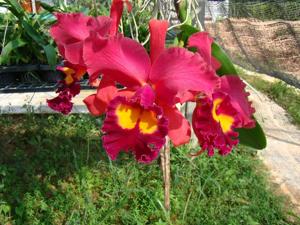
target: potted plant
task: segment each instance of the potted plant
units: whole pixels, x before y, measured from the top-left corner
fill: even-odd
[[[0,58],[1,74],[14,73],[12,74],[31,72],[38,74],[43,79],[54,82],[62,76],[55,71],[55,67],[58,62],[58,59],[55,45],[48,35],[48,27],[56,20],[51,13],[45,11],[40,14],[29,14],[25,12],[19,3],[15,0],[5,0],[4,3],[0,3],[0,6],[6,7],[10,13],[8,13],[11,22],[11,26],[9,32],[6,26],[6,32],[3,32],[2,41],[2,48]],[[51,73],[57,73],[57,76],[49,75],[47,71],[51,71]]]

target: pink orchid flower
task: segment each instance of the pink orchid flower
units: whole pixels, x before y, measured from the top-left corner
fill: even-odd
[[[51,35],[57,44],[60,55],[66,60],[65,67],[58,67],[57,69],[62,71],[66,76],[64,81],[59,82],[59,87],[57,91],[59,95],[51,100],[47,100],[48,106],[54,110],[66,114],[70,113],[73,107],[72,98],[80,92],[80,85],[78,83],[86,72],[86,66],[83,60],[83,46],[84,42],[92,33],[104,39],[110,35],[113,36],[117,34],[118,27],[123,10],[125,2],[129,11],[131,10],[131,4],[126,0],[113,0],[111,8],[110,17],[104,16],[93,17],[85,15],[81,13],[56,13],[57,23],[52,26],[50,30]],[[98,84],[97,80],[90,83],[93,86]]]
[[[103,74],[97,93],[88,97],[84,101],[93,115],[100,115],[106,111],[106,116],[102,130],[105,133],[103,137],[103,145],[111,159],[115,159],[120,151],[131,151],[139,162],[149,163],[158,156],[159,151],[165,142],[165,135],[169,136],[175,146],[189,142],[190,136],[190,127],[189,123],[175,106],[176,103],[185,101],[187,93],[200,92],[210,95],[219,81],[214,70],[199,53],[193,53],[183,48],[175,47],[165,49],[165,40],[168,25],[168,21],[151,20],[149,24],[150,32],[150,57],[142,45],[135,41],[121,36],[117,36],[106,39],[100,38],[95,35],[86,40],[83,48],[84,60],[89,74]],[[116,88],[116,83],[122,84],[125,88],[120,90]]]
[[[218,149],[221,155],[225,155],[231,152],[233,147],[238,144],[238,133],[234,130],[237,128],[251,128],[255,126],[255,122],[253,118],[254,108],[252,108],[250,103],[247,98],[249,94],[245,90],[245,86],[246,86],[238,76],[230,75],[220,77],[220,86],[216,87],[216,88],[211,96],[201,94],[196,101],[197,103],[193,115],[193,128],[202,148],[196,155],[198,155],[207,150],[209,156],[214,155],[214,149]],[[213,43],[213,39],[205,32],[200,32],[193,35],[189,39],[189,47],[196,47],[198,52],[204,57],[210,66],[216,70],[221,67],[219,63],[211,54],[211,44]]]
[[[59,86],[56,92],[58,96],[52,99],[48,100],[47,101],[48,106],[55,111],[56,111],[60,112],[66,115],[70,113],[74,104],[71,101],[73,97],[74,97],[80,93],[80,86],[79,82],[78,82],[85,73],[86,71],[87,70],[79,65],[74,65],[70,63],[66,62],[65,61],[65,66],[58,66],[57,69],[61,71],[65,76],[65,78],[61,81],[59,81],[58,86]]]
[[[129,11],[130,11],[132,7],[128,0],[113,0],[110,13],[110,17],[104,16],[100,16],[96,17],[86,16],[82,13],[56,13],[57,22],[51,27],[50,32],[58,47],[58,49],[63,58],[74,65],[78,65],[85,66],[82,56],[83,56],[83,44],[85,40],[89,37],[91,32],[100,37],[105,37],[109,35],[115,36],[117,32],[124,6],[125,2]]]

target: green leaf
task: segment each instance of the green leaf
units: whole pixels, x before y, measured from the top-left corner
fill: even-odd
[[[182,32],[179,35],[179,39],[185,43],[186,44],[188,40],[189,37],[193,34],[198,32],[200,31],[196,28],[190,25],[186,24],[185,24],[180,27],[180,28]]]
[[[7,0],[3,1],[5,2],[9,5],[8,9],[17,17],[20,19],[20,17],[24,15],[25,14],[23,9],[19,3],[17,2],[19,1],[13,0]]]
[[[9,58],[9,54],[15,49],[23,46],[27,44],[27,43],[20,38],[17,38],[13,40],[9,42],[8,42],[2,50],[1,55],[0,64],[4,64],[8,59]]]
[[[242,144],[260,150],[265,148],[267,144],[267,141],[264,133],[259,123],[256,120],[256,127],[251,129],[247,129],[243,128],[241,129],[237,129],[237,130],[239,134],[239,138],[240,144]]]
[[[45,52],[47,59],[48,64],[50,65],[52,69],[55,69],[55,66],[57,62],[57,57],[56,59],[57,54],[56,50],[53,46],[49,44],[50,45],[43,46],[43,48]]]
[[[41,36],[28,22],[24,21],[22,21],[22,24],[26,32],[35,42],[41,46],[47,45],[46,44],[45,40],[41,38]]]
[[[221,47],[214,42],[212,45],[212,54],[222,65],[220,69],[218,69],[217,73],[219,76],[226,75],[238,75],[238,74],[233,64],[230,59]]]
[[[56,11],[56,8],[55,7],[43,2],[40,2],[40,4],[44,10],[45,9],[47,11],[52,13]]]

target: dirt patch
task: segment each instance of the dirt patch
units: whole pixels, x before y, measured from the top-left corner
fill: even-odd
[[[249,89],[251,94],[250,98],[254,105],[256,110],[256,117],[262,126],[267,136],[267,148],[258,153],[264,163],[269,169],[271,173],[272,181],[279,185],[282,191],[289,196],[292,202],[295,206],[295,211],[300,212],[300,135],[300,131],[297,127],[290,123],[288,116],[284,110],[265,95],[259,92],[255,93]]]
[[[266,22],[254,21],[247,19],[226,19],[215,23],[207,22],[206,27],[207,30],[227,52],[233,60],[235,62],[247,68],[261,71],[267,73],[280,72],[300,82],[300,21],[274,21]]]

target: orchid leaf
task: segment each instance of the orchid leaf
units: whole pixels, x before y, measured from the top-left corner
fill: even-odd
[[[43,8],[49,12],[53,13],[54,11],[55,13],[56,9],[55,7],[43,2],[40,2],[40,4]]]
[[[16,16],[19,18],[23,16],[24,16],[24,11],[22,7],[21,6],[18,1],[14,0],[7,0],[3,1],[8,5],[6,7]]]
[[[41,36],[28,22],[24,21],[22,21],[22,24],[27,34],[38,44],[42,46],[46,44],[45,40],[41,37]]]
[[[222,64],[221,68],[217,70],[217,74],[220,76],[225,75],[238,75],[238,74],[233,64],[230,59],[224,51],[219,45],[214,42],[212,45],[212,55]]]
[[[57,55],[55,48],[50,44],[49,45],[43,46],[43,48],[45,52],[47,59],[48,64],[50,65],[52,69],[55,69],[56,61],[57,63],[56,59],[56,55]]]
[[[9,42],[8,42],[2,50],[1,54],[0,63],[1,64],[5,63],[5,62],[7,59],[10,53],[15,49],[23,46],[27,43],[20,38],[17,38],[13,40]]]
[[[243,128],[241,129],[237,129],[237,130],[239,134],[239,142],[244,145],[249,146],[253,148],[261,150],[265,148],[267,144],[266,136],[265,135],[259,123],[256,120],[256,125],[255,127],[251,129],[247,129]]]
[[[186,44],[189,37],[193,34],[198,32],[200,31],[196,28],[190,25],[186,24],[182,25],[180,29],[181,29],[182,32],[179,35],[179,39],[185,43]]]
[[[264,133],[259,123],[256,120],[256,125],[254,128],[248,129],[243,128],[239,129],[238,130],[239,136],[239,140],[241,144],[257,149],[264,149],[266,146],[266,138]],[[227,75],[235,75],[239,76],[233,64],[230,59],[224,51],[218,44],[214,42],[212,45],[212,55],[220,62],[222,66],[221,67],[217,72],[218,76]],[[186,24],[181,26],[181,31],[182,31],[179,35],[179,40],[183,41],[186,45],[189,37],[193,34],[198,32],[200,31],[196,28],[192,26]]]

